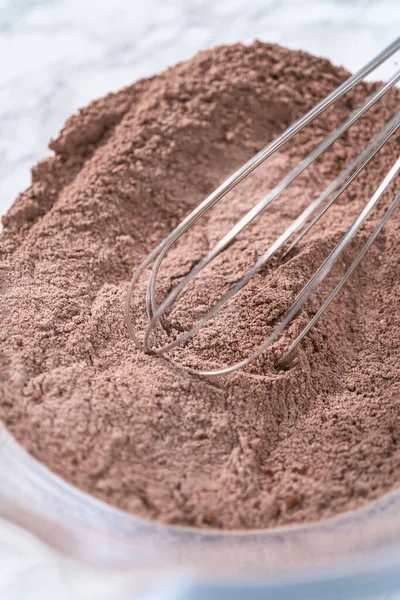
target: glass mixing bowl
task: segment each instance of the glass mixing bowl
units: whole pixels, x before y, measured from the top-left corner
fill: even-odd
[[[375,597],[385,598],[400,588],[400,491],[388,495],[362,509],[322,522],[267,531],[235,532],[205,531],[166,526],[136,518],[92,498],[64,482],[25,452],[0,424],[0,518],[19,526],[22,537],[31,533],[60,554],[98,573],[109,573],[125,583],[114,587],[113,600],[156,599],[192,600],[236,598],[286,600]],[[29,98],[33,108],[29,115],[29,130],[46,141],[54,132],[55,110],[60,108],[60,119],[77,107],[68,105],[70,96],[79,105],[144,75],[152,74],[177,61],[188,57],[201,48],[240,40],[247,43],[257,37],[323,55],[353,70],[357,69],[398,35],[398,0],[342,1],[255,0],[250,3],[241,0],[176,2],[148,1],[144,11],[142,4],[119,0],[112,3],[100,2],[95,11],[87,7],[87,40],[82,35],[79,10],[71,10],[66,21],[72,26],[72,43],[62,51],[67,57],[63,70],[77,61],[76,40],[87,43],[82,71],[71,70],[69,77],[55,87],[63,96],[52,96],[49,113],[52,119],[42,118],[41,93],[48,95],[48,88],[38,76],[35,52],[31,60],[23,53],[23,76],[8,81],[12,105],[11,136],[13,152],[16,125],[26,132],[26,106],[15,103],[17,98]],[[28,152],[28,164],[23,162],[26,152],[24,140],[20,159],[22,170],[5,162],[5,170],[19,175],[10,195],[3,187],[2,197],[11,196],[21,188],[32,159]],[[42,69],[49,81],[60,79],[60,62],[56,60]],[[99,48],[92,48],[92,39],[112,55],[100,53],[99,64],[88,60]],[[57,3],[53,15],[57,26],[65,3]],[[19,3],[14,18],[30,36],[32,32],[19,17]],[[378,78],[393,74],[393,62]],[[113,28],[117,27],[114,44],[109,47]],[[182,23],[193,23],[193,28],[178,29]],[[99,600],[97,595],[86,596],[92,600]],[[35,93],[36,104],[32,102],[32,89]],[[15,37],[19,45],[24,38]],[[50,36],[51,49],[55,42]]]
[[[147,575],[147,584],[156,595],[130,593],[126,598],[164,598],[185,599],[239,598],[309,599],[375,597],[379,594],[386,595],[400,588],[400,492],[391,493],[364,508],[321,522],[266,531],[224,532],[169,526],[137,518],[112,507],[82,492],[60,479],[29,455],[0,424],[0,516],[16,524],[38,537],[49,546],[80,563],[103,570],[118,572],[118,576],[126,579],[126,589],[136,589],[138,576]]]

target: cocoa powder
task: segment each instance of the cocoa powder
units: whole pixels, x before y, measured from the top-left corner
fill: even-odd
[[[399,186],[394,185],[358,237],[279,342],[247,369],[219,379],[198,378],[136,349],[124,326],[123,308],[129,276],[146,254],[195,206],[228,175],[349,76],[326,60],[258,41],[250,46],[234,45],[201,53],[191,60],[92,103],[68,120],[58,138],[49,143],[54,155],[32,168],[32,186],[19,196],[4,219],[0,243],[1,293],[0,417],[18,441],[56,473],[91,494],[139,516],[176,524],[224,528],[269,527],[324,518],[362,505],[397,486],[400,479],[400,311],[400,216],[395,213],[369,253],[285,370],[276,365],[282,350],[318,309],[326,294],[358,251]],[[321,221],[287,258],[277,257],[245,287],[229,305],[189,343],[173,352],[174,360],[193,367],[218,367],[239,360],[260,344],[285,313],[298,292],[357,215],[399,154],[399,136],[392,139]],[[283,230],[385,123],[399,105],[400,90],[393,90],[239,236],[238,240],[193,282],[170,313],[168,334],[171,338],[190,326],[245,272]],[[231,226],[377,87],[363,82],[237,187],[167,254],[157,286],[159,297],[168,292]],[[145,279],[133,296],[132,313],[143,315]]]

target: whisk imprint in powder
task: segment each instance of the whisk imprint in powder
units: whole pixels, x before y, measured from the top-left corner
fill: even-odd
[[[232,298],[247,284],[250,280],[278,251],[290,243],[283,256],[288,254],[337,200],[400,127],[400,112],[396,113],[362,151],[318,197],[312,201],[281,235],[270,246],[241,279],[232,286],[191,328],[165,344],[157,346],[151,341],[152,335],[158,327],[166,328],[165,316],[167,309],[171,308],[185,288],[196,276],[220,254],[227,249],[237,236],[242,231],[345,132],[400,81],[400,71],[398,71],[372,95],[287,175],[232,228],[190,271],[169,293],[158,306],[155,299],[157,278],[163,259],[173,244],[229,192],[300,131],[400,49],[400,37],[383,51],[258,153],[225,181],[184,219],[145,259],[135,272],[128,289],[125,307],[125,317],[128,330],[137,346],[146,352],[164,355],[191,338]],[[275,342],[296,316],[315,289],[322,281],[371,213],[400,171],[400,156],[388,172],[360,213],[326,259],[296,297],[284,318],[273,330],[266,340],[246,357],[232,365],[216,369],[188,370],[201,375],[220,375],[233,372],[249,364]],[[285,352],[282,361],[288,358],[311,328],[325,311],[364,256],[400,201],[400,192],[394,198],[368,239],[339,282],[312,318]],[[147,326],[142,342],[135,332],[132,319],[131,302],[134,286],[142,274],[154,262],[148,283],[146,297]]]

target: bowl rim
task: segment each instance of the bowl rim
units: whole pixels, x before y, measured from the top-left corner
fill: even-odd
[[[342,581],[342,585],[354,590],[354,582],[358,581],[359,586],[368,580],[370,585],[380,584],[386,593],[390,584],[390,592],[400,588],[400,489],[390,492],[365,506],[321,521],[262,530],[229,530],[203,529],[164,524],[137,517],[91,496],[54,474],[25,450],[0,422],[0,480],[7,485],[0,485],[0,517],[20,527],[57,552],[83,564],[130,573],[144,566],[162,574],[178,571],[201,579],[202,584],[224,585],[253,588],[289,590],[294,584],[320,588],[328,582]],[[243,558],[249,553],[251,559],[266,548],[267,552],[253,569]],[[213,561],[217,555],[216,568],[210,567],[209,560],[202,564],[202,558],[210,553]],[[337,550],[329,553],[329,543],[339,543]],[[278,554],[276,561],[270,559],[275,549]],[[285,557],[289,560],[287,566],[281,563]],[[308,559],[296,562],[297,557]],[[184,559],[187,551],[190,560]],[[267,565],[264,569],[264,557]]]

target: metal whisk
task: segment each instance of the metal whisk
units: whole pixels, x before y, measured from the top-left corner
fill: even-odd
[[[400,49],[400,37],[372,60],[258,153],[226,180],[186,217],[146,258],[136,270],[129,285],[125,306],[125,318],[128,330],[137,346],[145,352],[163,355],[190,339],[263,267],[279,249],[290,243],[285,256],[336,201],[400,127],[400,112],[396,113],[385,126],[369,143],[366,147],[316,199],[312,201],[300,215],[271,245],[240,280],[235,283],[193,327],[162,346],[155,346],[151,339],[156,328],[165,326],[165,314],[185,288],[198,274],[222,252],[226,250],[239,233],[264,210],[309,166],[393,87],[400,81],[400,70],[378,89],[344,122],[321,143],[286,176],[231,229],[192,269],[168,294],[158,306],[155,299],[157,276],[164,257],[173,244],[210,209],[268,158],[319,115],[392,56]],[[272,345],[293,320],[309,297],[329,272],[332,266],[356,234],[400,171],[400,156],[393,165],[363,209],[326,259],[297,296],[283,319],[273,330],[266,340],[244,359],[232,365],[213,370],[188,370],[197,374],[211,376],[231,373],[249,364]],[[339,282],[312,318],[288,348],[283,358],[289,357],[300,342],[325,311],[364,256],[400,201],[399,192],[389,206],[367,241]],[[140,276],[154,262],[148,282],[146,298],[147,325],[141,342],[133,328],[131,302],[133,289]]]

